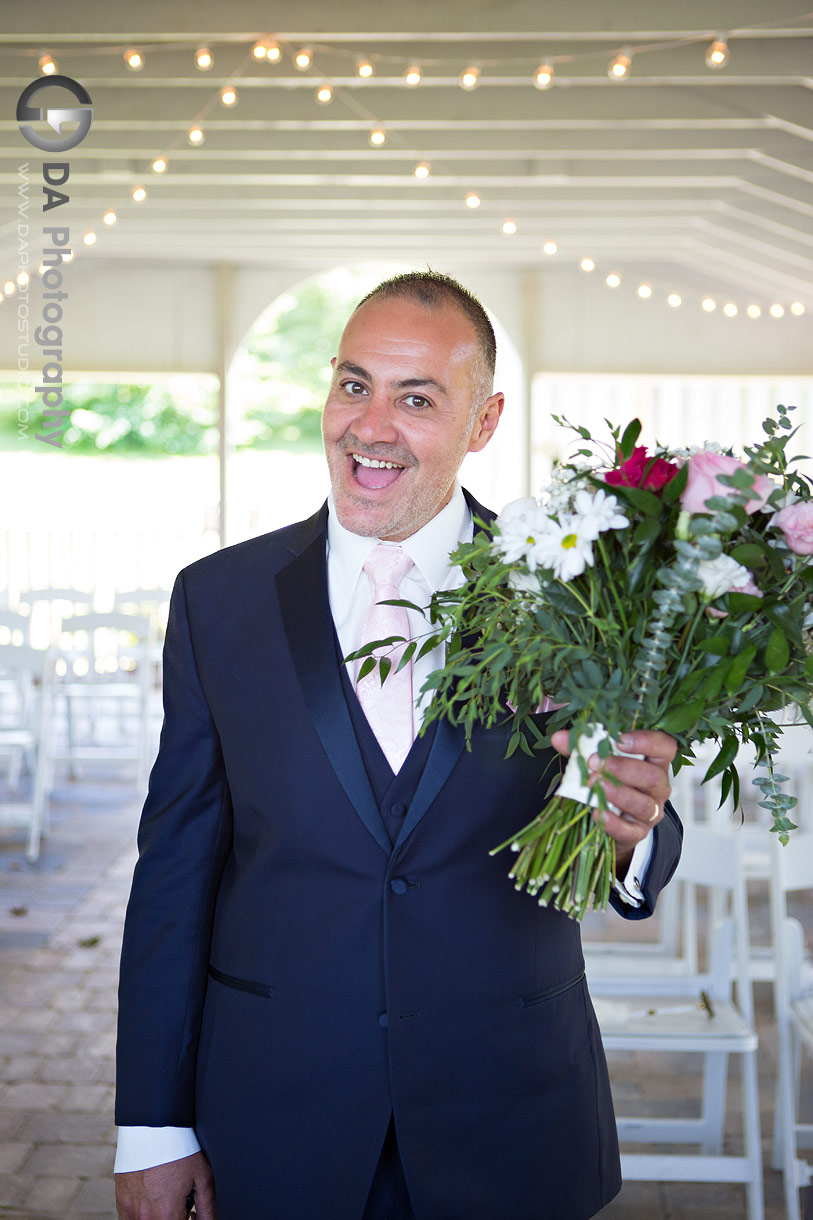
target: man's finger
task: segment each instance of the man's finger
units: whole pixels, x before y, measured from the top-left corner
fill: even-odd
[[[637,730],[623,733],[618,742],[621,749],[630,753],[643,755],[647,759],[654,762],[671,763],[675,756],[677,749],[677,743],[673,737],[661,731],[655,730]]]

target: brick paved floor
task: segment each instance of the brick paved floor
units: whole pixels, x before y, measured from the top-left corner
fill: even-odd
[[[0,831],[0,1217],[17,1220],[110,1220],[115,1215],[111,1174],[115,1133],[112,1121],[115,985],[122,916],[135,855],[134,838],[140,803],[131,784],[99,777],[71,783],[61,781],[53,797],[53,832],[37,865],[26,864],[19,832]],[[729,1184],[628,1183],[600,1220],[744,1220],[744,1189]],[[617,1108],[622,1114],[681,1097],[689,1114],[697,1080],[686,1076],[685,1057],[649,1057],[639,1054],[615,1054],[610,1063]],[[781,1179],[768,1165],[775,1047],[771,1028],[769,987],[757,985],[766,1211],[766,1220],[782,1220]],[[730,1147],[733,1152],[741,1139],[737,1073],[733,1070],[730,1088]],[[813,932],[812,902],[795,912]],[[352,1220],[344,1217],[301,1217],[305,1220]]]

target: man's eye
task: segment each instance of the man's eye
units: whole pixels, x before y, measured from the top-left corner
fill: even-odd
[[[347,381],[342,383],[342,387],[349,395],[356,396],[366,390],[363,384],[357,381]]]
[[[424,409],[430,406],[429,400],[422,396],[417,394],[411,394],[406,397],[405,400],[407,404],[418,409]]]

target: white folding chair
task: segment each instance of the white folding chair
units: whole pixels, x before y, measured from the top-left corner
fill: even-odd
[[[736,837],[694,825],[686,833],[677,877],[684,883],[709,889],[721,887],[730,892],[733,919],[727,918],[711,929],[708,969],[681,979],[682,996],[672,974],[659,986],[652,986],[649,994],[618,994],[593,998],[606,1050],[701,1054],[704,1064],[700,1118],[619,1117],[618,1126],[622,1147],[622,1173],[627,1180],[730,1182],[745,1184],[749,1220],[764,1220],[756,1061],[757,1037],[754,1027],[745,882],[740,855],[742,849]],[[727,1055],[739,1055],[743,1098],[744,1156],[725,1155],[722,1144],[725,1121]],[[662,1144],[697,1144],[698,1153],[623,1153],[624,1142]],[[736,1004],[732,995],[732,976],[736,984]],[[698,1006],[703,994],[708,1007]]]
[[[32,760],[31,773],[31,791],[29,799],[17,801],[8,800],[0,802],[0,823],[6,826],[20,826],[28,829],[27,858],[32,862],[38,858],[41,838],[48,830],[47,792],[49,765],[49,752],[55,655],[52,651],[35,650],[25,645],[0,645],[0,677],[17,687],[17,707],[16,724],[0,727],[0,753],[9,753],[12,758],[23,753]],[[12,791],[19,786],[19,772],[15,772],[12,761],[7,787]]]
[[[86,614],[62,620],[59,636],[60,656],[57,662],[56,696],[65,701],[67,743],[53,747],[54,758],[67,758],[73,776],[78,762],[104,760],[137,762],[137,783],[142,787],[146,785],[149,764],[148,751],[150,621],[148,616],[114,613]],[[111,740],[110,726],[114,720],[118,726],[118,738]],[[84,724],[81,718],[83,708],[87,713]],[[135,732],[130,726],[135,718]]]
[[[93,594],[87,591],[64,587],[45,587],[24,591],[19,596],[19,605],[21,610],[30,616],[30,625],[28,642],[38,647],[46,647],[54,642],[62,619],[66,615],[75,615],[90,612],[93,602]]]
[[[773,1147],[773,1167],[783,1171],[787,1220],[800,1220],[799,1189],[813,1182],[813,1165],[798,1157],[799,1150],[813,1148],[813,1124],[799,1123],[798,1111],[803,1049],[813,1056],[813,969],[805,956],[804,933],[797,920],[787,919],[787,892],[813,889],[813,833],[792,832],[787,846],[775,844],[771,890],[771,926],[776,965],[774,991],[778,1046],[778,1065]]]

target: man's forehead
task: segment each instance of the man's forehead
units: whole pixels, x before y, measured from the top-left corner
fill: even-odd
[[[339,355],[341,360],[364,364],[363,356],[413,362],[417,359],[425,364],[424,372],[437,374],[437,363],[466,364],[479,353],[478,338],[471,321],[453,305],[427,308],[420,303],[408,299],[396,298],[377,300],[373,298],[362,305],[349,319],[340,340]]]

